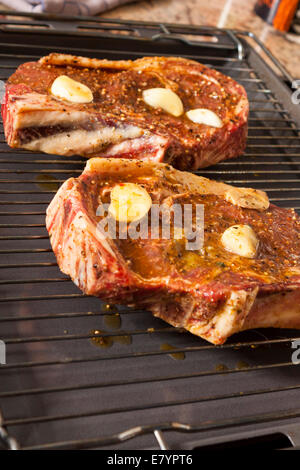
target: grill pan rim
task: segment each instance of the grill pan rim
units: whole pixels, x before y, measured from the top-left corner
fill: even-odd
[[[256,42],[281,73],[285,81],[291,85],[292,81],[292,77],[260,41],[257,37],[250,32],[209,27],[194,26],[181,24],[147,22],[107,19],[103,18],[97,19],[93,17],[65,17],[43,14],[29,14],[13,13],[4,11],[0,13],[8,17],[26,17],[49,22],[52,28],[51,33],[55,35],[64,33],[59,29],[59,25],[70,22],[71,26],[70,30],[65,32],[66,35],[74,35],[74,26],[88,21],[90,22],[110,25],[117,24],[129,27],[135,26],[140,28],[147,27],[154,27],[162,31],[159,36],[147,38],[150,42],[154,40],[165,39],[165,36],[172,39],[169,29],[175,28],[180,30],[185,29],[192,31],[205,33],[221,33],[228,36],[233,42],[233,46],[229,44],[223,46],[229,50],[235,50],[237,54],[238,59],[245,60],[246,55],[252,48],[248,43],[244,42],[243,38],[251,38]],[[151,426],[139,426],[135,429],[121,432],[117,435],[108,437],[106,443],[116,443],[126,439],[135,437],[146,432],[152,433],[157,430],[177,429],[186,432],[196,432],[200,428],[178,423],[168,423],[164,424]],[[0,437],[7,448],[13,449],[21,446],[7,433],[4,419],[0,420]],[[282,108],[278,111],[281,116],[285,116],[283,122],[287,122],[289,111]],[[0,31],[2,30],[6,20],[0,19]],[[289,132],[294,131],[298,137],[298,129],[290,128],[286,128]],[[276,77],[275,79],[280,81],[281,85],[288,90],[283,80]],[[213,49],[211,44],[202,42],[201,45]],[[89,36],[91,35],[81,31],[77,36]],[[224,162],[223,166],[230,165],[231,162]],[[54,443],[51,445],[59,447],[60,443]],[[275,75],[273,71],[269,69],[270,75]],[[26,32],[36,34],[36,30]],[[273,91],[269,89],[270,95],[274,95]],[[98,37],[103,37],[102,33],[98,33]],[[293,338],[288,338],[284,341],[289,341]],[[247,418],[254,420],[255,416]],[[140,38],[132,37],[135,41]],[[283,102],[279,99],[279,106]],[[64,445],[72,445],[75,443],[70,443]],[[12,28],[11,32],[17,33]],[[280,420],[280,415],[275,417]],[[125,39],[131,39],[127,35]],[[44,446],[36,446],[37,449]],[[119,38],[118,34],[113,36]],[[271,420],[266,419],[269,424]],[[233,162],[238,165],[240,162]],[[104,35],[106,37],[111,37],[108,35]],[[290,137],[297,138],[294,135]],[[293,163],[298,164],[298,162],[290,162]],[[296,340],[300,338],[295,337]],[[300,155],[295,153],[296,156]]]

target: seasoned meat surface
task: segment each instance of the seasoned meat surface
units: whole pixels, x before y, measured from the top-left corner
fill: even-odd
[[[86,157],[99,156],[137,158],[142,160],[165,161],[183,169],[204,167],[222,160],[235,157],[243,153],[247,135],[248,101],[244,88],[230,78],[197,62],[177,57],[147,57],[133,61],[109,61],[59,54],[52,54],[35,62],[23,63],[8,80],[2,112],[7,142],[11,146],[63,155],[79,154]],[[54,81],[60,75],[65,75],[89,87],[93,94],[93,101],[89,103],[72,103],[58,99],[49,92]],[[155,88],[168,88],[177,94],[183,103],[184,113],[177,118],[162,109],[149,106],[143,99],[143,91]],[[218,116],[222,123],[220,128],[191,121],[185,114],[189,110],[198,108],[211,110]]]
[[[77,179],[71,178],[62,186],[48,208],[46,223],[51,239],[51,244],[61,270],[70,276],[82,291],[112,302],[145,307],[172,325],[182,327],[216,344],[222,343],[233,333],[247,328],[263,326],[300,327],[300,218],[294,211],[280,208],[268,203],[265,193],[243,189],[245,197],[232,199],[235,189],[228,185],[176,170],[170,166],[159,163],[96,158],[89,161],[83,174]],[[165,239],[160,232],[156,239],[151,238],[151,211],[145,216],[148,220],[147,235],[142,238],[120,237],[120,230],[114,238],[108,233],[99,231],[99,222],[103,221],[104,214],[99,212],[99,206],[110,203],[113,188],[127,183],[134,183],[145,189],[150,196],[153,204],[159,204],[172,210],[175,203],[184,208],[188,203],[194,208],[200,204],[204,209],[204,244],[196,249],[187,249],[185,235],[175,236],[175,223],[171,216],[171,236]],[[228,250],[221,242],[222,236],[227,229],[235,225],[251,227],[259,243],[254,257],[244,257]],[[249,195],[264,201],[264,206],[254,206]]]

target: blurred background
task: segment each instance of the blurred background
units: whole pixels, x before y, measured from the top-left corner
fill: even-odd
[[[3,0],[0,5],[5,10],[13,9],[22,11],[45,12],[80,15],[94,14],[109,18],[116,18],[138,20],[207,25],[252,31],[267,46],[278,60],[282,63],[294,78],[300,78],[300,25],[299,4],[298,0],[222,0],[211,2],[204,0],[153,0],[141,1],[119,0],[97,0],[75,1],[55,0]]]

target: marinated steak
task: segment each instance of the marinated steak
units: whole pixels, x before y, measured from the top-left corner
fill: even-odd
[[[181,327],[215,344],[222,344],[231,334],[245,329],[263,327],[300,328],[300,217],[293,211],[270,205],[266,193],[244,188],[237,188],[188,173],[179,171],[166,164],[133,160],[93,158],[89,160],[81,176],[67,180],[61,187],[47,209],[46,224],[60,269],[71,278],[82,291],[110,302],[137,306],[149,309],[156,316],[177,327]],[[204,244],[196,249],[187,248],[185,230],[180,232],[174,214],[175,203],[183,209],[189,203],[194,210],[197,204],[204,208]],[[106,216],[102,209],[107,203],[110,220],[121,220],[125,211],[130,220],[148,222],[144,233],[137,237],[129,236],[130,223],[125,223],[125,232],[118,228],[114,236],[101,225]],[[156,204],[170,212],[171,237],[164,237],[160,231],[155,239],[152,234],[152,208]]]
[[[147,57],[133,61],[108,61],[54,53],[37,61],[22,64],[8,80],[2,111],[6,140],[11,147],[21,148],[66,156],[77,154],[88,158],[94,156],[119,157],[168,162],[181,169],[195,169],[243,154],[247,135],[248,101],[244,88],[230,78],[195,61],[174,57]],[[87,103],[76,103],[63,99],[59,99],[52,92],[52,85],[59,76],[66,76],[88,87],[93,95],[92,101]],[[173,91],[183,106],[180,116],[176,116],[160,107],[160,100],[155,94],[156,106],[147,104],[145,92],[164,88]],[[200,119],[198,114],[186,114],[195,108],[214,116],[213,122]]]

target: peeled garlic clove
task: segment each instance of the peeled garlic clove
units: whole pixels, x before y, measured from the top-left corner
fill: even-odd
[[[267,194],[263,191],[250,188],[237,188],[233,187],[225,192],[224,196],[227,201],[233,204],[244,208],[251,209],[261,210],[261,211],[269,209],[269,200]]]
[[[51,92],[55,97],[75,103],[88,103],[93,101],[93,95],[91,90],[85,85],[65,75],[61,75],[54,80],[51,87]]]
[[[174,116],[177,117],[183,114],[184,110],[182,102],[178,95],[171,90],[167,88],[154,88],[150,89],[144,90],[142,96],[145,103],[152,107],[157,108],[161,108],[165,111]]]
[[[134,183],[125,183],[114,186],[110,194],[111,200],[110,205],[108,209],[109,213],[117,220],[121,222],[130,222],[138,220],[147,214],[151,207],[152,203],[151,197],[143,187]]]
[[[235,225],[228,228],[223,234],[221,238],[222,244],[226,250],[237,255],[248,258],[254,258],[256,254],[258,248],[259,242],[253,229],[248,225]]]
[[[197,108],[186,112],[186,116],[192,121],[195,123],[208,125],[213,127],[220,128],[223,126],[223,122],[221,120],[217,115],[217,114],[210,110],[203,108]]]

